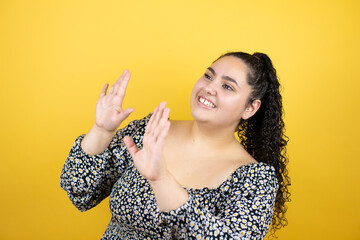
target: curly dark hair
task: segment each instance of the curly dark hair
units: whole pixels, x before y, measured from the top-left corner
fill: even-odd
[[[285,203],[290,201],[290,192],[288,188],[291,184],[287,169],[288,159],[286,149],[288,138],[284,133],[284,123],[282,117],[283,113],[282,98],[280,92],[280,86],[276,72],[271,60],[265,53],[255,53],[251,55],[243,52],[229,52],[219,57],[216,61],[221,58],[227,56],[233,56],[242,60],[248,68],[247,83],[251,86],[252,90],[248,99],[247,104],[249,104],[256,99],[261,100],[261,106],[253,116],[246,120],[241,119],[237,128],[237,132],[240,142],[249,153],[259,162],[263,162],[269,164],[275,168],[277,180],[278,180],[279,188],[276,196],[274,212],[271,225],[270,235],[276,238],[275,231],[286,226],[288,222],[285,216],[287,209]]]

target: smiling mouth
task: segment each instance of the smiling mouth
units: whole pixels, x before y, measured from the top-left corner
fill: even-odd
[[[206,106],[210,108],[214,108],[217,106],[208,100],[202,97],[199,97],[198,100],[199,102]]]

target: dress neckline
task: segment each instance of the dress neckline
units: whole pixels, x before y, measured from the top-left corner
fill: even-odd
[[[207,187],[199,188],[188,188],[183,186],[184,189],[188,191],[195,192],[203,192],[218,191],[218,190],[223,188],[223,186],[227,184],[234,176],[237,172],[241,172],[242,170],[243,169],[251,167],[256,165],[260,165],[267,164],[262,162],[252,162],[254,163],[246,164],[241,166],[235,170],[227,177],[225,181],[221,183],[218,187],[212,188]]]

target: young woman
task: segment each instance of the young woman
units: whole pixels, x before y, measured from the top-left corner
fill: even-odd
[[[73,204],[81,211],[89,210],[110,195],[110,208],[112,217],[102,239],[264,239],[271,223],[274,231],[286,224],[284,203],[289,200],[286,149],[287,139],[283,132],[282,103],[277,76],[270,59],[263,53],[250,54],[239,52],[230,52],[218,58],[195,84],[190,101],[193,121],[178,121],[168,120],[170,110],[162,103],[150,114],[142,119],[133,121],[126,127],[116,131],[122,122],[129,116],[133,109],[122,109],[122,103],[130,76],[129,72],[125,71],[116,83],[107,92],[108,84],[103,87],[96,107],[95,123],[89,133],[77,138],[61,173],[61,187],[66,190]],[[234,136],[234,132],[238,133],[240,143]]]

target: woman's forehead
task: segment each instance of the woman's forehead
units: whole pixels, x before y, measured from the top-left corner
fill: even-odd
[[[246,79],[247,74],[248,72],[248,68],[244,62],[240,59],[236,57],[232,56],[226,56],[219,59],[211,65],[211,68],[214,69],[216,74],[226,75],[235,78],[239,80]]]

